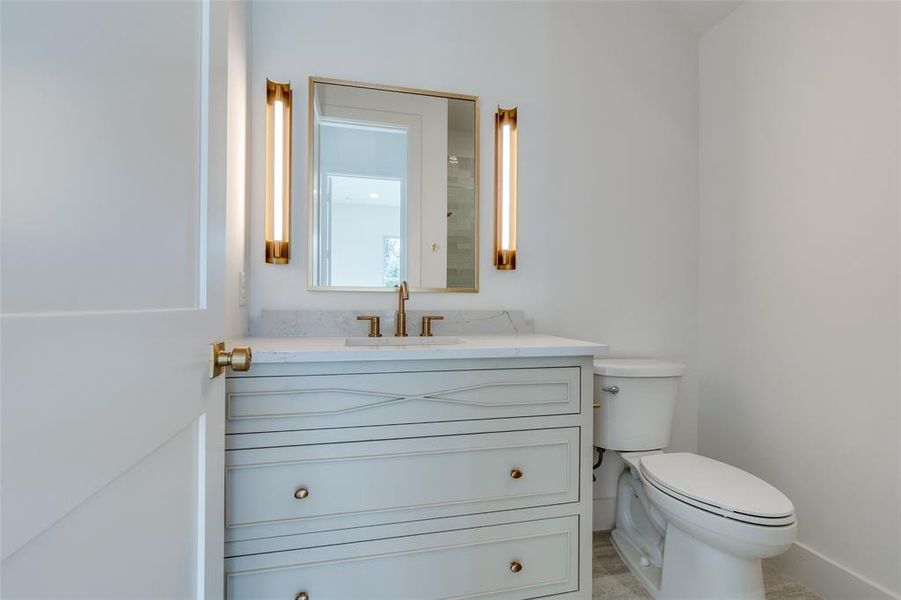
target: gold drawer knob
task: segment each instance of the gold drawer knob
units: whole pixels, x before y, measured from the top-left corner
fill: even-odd
[[[523,475],[523,471],[517,468],[515,468],[511,470],[510,474],[511,478],[516,479],[520,479]]]
[[[512,573],[518,573],[522,571],[523,567],[521,563],[516,561],[512,561],[509,568]]]
[[[305,488],[300,488],[294,493],[294,497],[297,499],[304,499],[308,497],[309,495],[309,491]]]
[[[295,600],[309,600],[309,595],[305,592],[300,592],[295,596]]]

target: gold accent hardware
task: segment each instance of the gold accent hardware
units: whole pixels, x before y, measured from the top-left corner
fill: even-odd
[[[296,595],[295,600],[309,600],[309,595],[305,592],[301,592]]]
[[[517,226],[517,108],[503,109],[498,107],[495,117],[495,241],[494,265],[499,270],[516,270]]]
[[[432,333],[431,328],[432,321],[440,320],[444,320],[444,316],[436,315],[431,316],[422,316],[421,337],[432,337]]]
[[[357,321],[364,321],[368,320],[370,323],[370,328],[369,337],[382,337],[380,330],[380,316],[357,316]]]
[[[294,493],[294,497],[297,499],[302,499],[300,500],[307,498],[309,495],[309,491],[305,488],[300,488]]]
[[[265,262],[272,264],[287,264],[290,259],[291,205],[291,121],[292,93],[290,83],[280,83],[266,79],[266,100],[265,127],[266,137],[265,160]]]
[[[522,564],[516,561],[512,561],[509,567],[511,572],[513,573],[517,573],[521,572],[523,568]]]
[[[431,245],[431,251],[434,253],[438,252],[440,246],[438,243],[434,242]]]
[[[214,378],[221,374],[225,367],[231,367],[232,370],[241,372],[250,370],[252,362],[252,351],[250,347],[240,346],[236,346],[230,351],[226,351],[224,342],[217,342],[210,345],[210,379]]]
[[[511,478],[516,479],[520,479],[523,475],[523,471],[517,468],[515,468],[511,470],[510,474]]]
[[[401,285],[397,287],[398,293],[398,309],[396,313],[396,327],[395,333],[396,337],[407,337],[406,322],[405,301],[409,299],[409,288],[406,281],[402,281]]]
[[[265,243],[265,259],[267,263],[274,264],[286,264],[289,262],[290,254],[290,247],[288,242],[267,240]]]
[[[593,403],[592,408],[595,409],[599,409],[600,407],[600,403]]]
[[[474,134],[473,181],[473,235],[474,245],[472,262],[474,278],[472,287],[460,288],[412,288],[412,292],[441,293],[479,293],[480,262],[479,258],[480,222],[480,179],[481,149],[480,138],[481,106],[479,96],[409,87],[377,84],[311,75],[308,79],[307,150],[307,198],[308,224],[307,238],[308,242],[307,261],[307,290],[314,291],[393,292],[392,287],[383,287],[320,285],[316,278],[317,273],[314,229],[318,222],[316,212],[317,179],[314,173],[314,151],[316,100],[315,89],[317,84],[337,85],[356,88],[394,92],[474,102],[474,112],[472,122]]]

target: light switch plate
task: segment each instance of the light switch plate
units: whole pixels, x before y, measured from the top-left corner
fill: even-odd
[[[240,271],[238,274],[238,303],[239,307],[243,307],[247,305],[247,296],[246,275],[244,271]]]

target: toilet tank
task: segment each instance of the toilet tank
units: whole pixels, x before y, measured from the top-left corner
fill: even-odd
[[[675,403],[681,378],[685,371],[685,365],[681,363],[651,359],[599,359],[594,362],[594,402],[599,405],[594,414],[594,445],[604,449],[624,451],[638,451],[662,449],[668,447],[670,442]]]

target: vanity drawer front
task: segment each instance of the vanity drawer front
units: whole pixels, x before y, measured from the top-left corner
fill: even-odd
[[[227,471],[226,540],[230,541],[484,512],[579,501],[579,427],[509,432],[227,451]]]
[[[578,516],[560,518],[404,537],[226,559],[227,597],[233,600],[292,600],[304,591],[310,600],[426,600],[464,597],[503,600],[521,600],[578,590]],[[510,569],[513,562],[521,566],[517,573]]]
[[[580,367],[547,367],[537,368],[307,376],[239,378],[229,380],[227,398],[227,433],[244,433],[461,420],[580,413]]]

